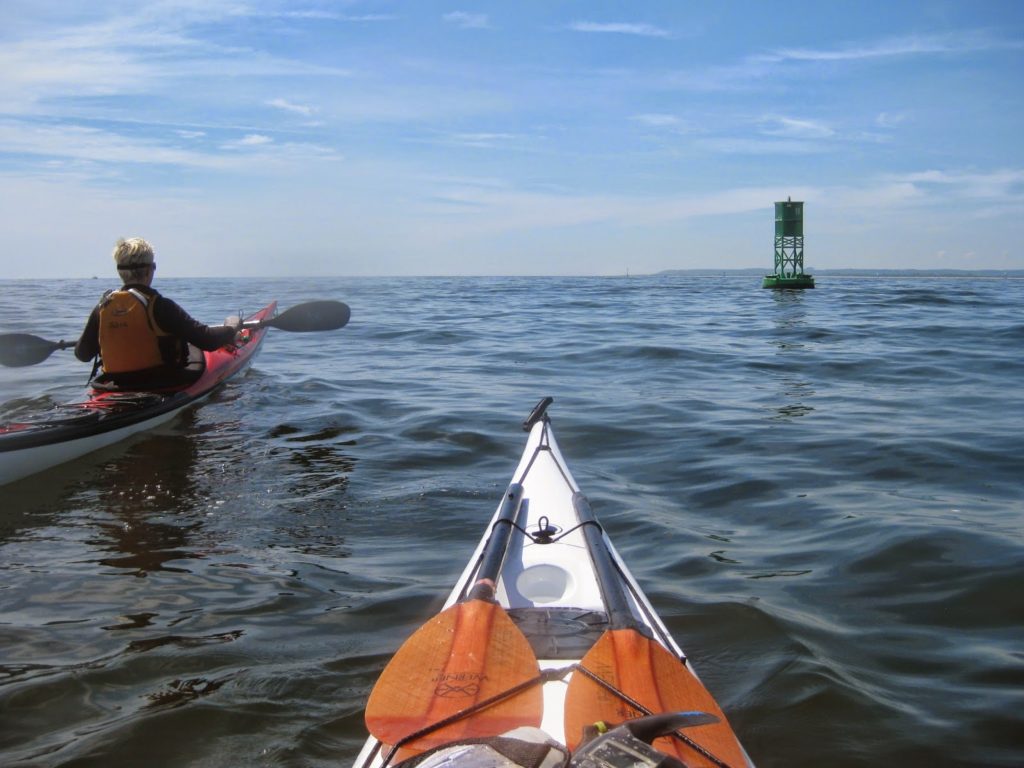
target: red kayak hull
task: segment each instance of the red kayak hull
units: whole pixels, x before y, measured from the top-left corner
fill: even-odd
[[[248,366],[259,349],[267,330],[263,327],[243,329],[240,343],[205,352],[205,368],[197,380],[184,388],[143,391],[102,391],[90,388],[84,400],[60,406],[44,418],[0,426],[0,485],[15,481],[85,455],[170,420],[187,407],[207,397]],[[276,310],[276,301],[245,319],[251,321],[272,318]]]

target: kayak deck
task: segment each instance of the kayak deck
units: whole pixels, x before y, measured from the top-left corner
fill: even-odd
[[[104,391],[91,389],[83,401],[58,405],[41,418],[0,425],[0,486],[116,443],[138,432],[153,428],[171,419],[186,407],[208,396],[249,364],[262,343],[267,328],[244,329],[240,343],[204,353],[204,368],[197,380],[184,387],[149,391]],[[273,302],[246,320],[260,320],[272,317],[277,303]]]
[[[688,766],[750,766],[750,762],[715,701],[692,672],[684,656],[595,518],[564,460],[544,410],[550,400],[544,400],[524,426],[531,432],[507,493],[435,622],[459,613],[464,617],[477,602],[483,612],[487,602],[475,599],[492,558],[501,558],[492,598],[528,643],[537,662],[523,686],[540,686],[543,700],[536,718],[524,717],[520,724],[537,725],[543,733],[563,745],[575,748],[583,726],[600,719],[610,723],[671,710],[699,710],[714,715],[720,722],[656,740],[655,746],[677,755]],[[425,736],[389,754],[394,744],[381,743],[371,736],[355,764],[364,768],[398,762],[434,744]],[[393,670],[386,669],[366,708],[368,728],[395,733],[392,723],[376,716],[389,705],[384,703]],[[400,649],[392,664],[413,648],[426,649],[424,664],[434,663],[424,633],[428,623]],[[448,661],[438,658],[435,679],[442,679],[451,674]],[[466,726],[465,736],[500,735],[486,732],[487,725]],[[535,706],[520,692],[509,700],[525,710]],[[494,538],[510,533],[502,555],[494,553]],[[617,670],[601,668],[625,658],[632,669]],[[487,653],[501,655],[502,643],[487,647]],[[420,727],[431,718],[409,719]],[[432,703],[431,712],[448,712]],[[483,716],[472,712],[464,719]],[[458,624],[449,633],[462,632]],[[442,733],[455,733],[449,725]]]

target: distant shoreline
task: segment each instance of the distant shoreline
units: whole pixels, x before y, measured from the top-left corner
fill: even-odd
[[[815,277],[847,277],[870,278],[905,277],[934,278],[1024,278],[1024,269],[999,270],[911,269],[823,269],[819,270],[807,269],[806,274]],[[693,269],[663,270],[650,276],[760,276],[771,274],[769,270],[753,268],[741,269]]]

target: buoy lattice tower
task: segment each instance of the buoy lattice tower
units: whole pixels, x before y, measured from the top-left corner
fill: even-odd
[[[804,243],[803,216],[804,202],[788,200],[775,203],[775,235],[774,272],[763,279],[763,288],[814,288],[813,276],[804,274]]]

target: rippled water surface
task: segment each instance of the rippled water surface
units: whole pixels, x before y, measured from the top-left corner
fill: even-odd
[[[208,323],[277,298],[282,308],[313,298],[339,298],[352,306],[352,322],[339,333],[299,335],[272,330],[250,372],[176,421],[118,446],[0,489],[0,763],[6,766],[321,766],[350,764],[363,740],[362,707],[376,676],[400,642],[441,605],[509,481],[525,439],[518,425],[541,395],[556,397],[551,412],[563,451],[598,515],[760,766],[1019,766],[1024,764],[1024,355],[1024,280],[824,279],[810,292],[765,292],[753,278],[643,278],[226,280],[158,281],[158,287]],[[0,331],[27,331],[53,339],[75,337],[107,281],[1,282]],[[36,411],[80,396],[89,368],[62,351],[32,369],[0,369],[0,419]]]

